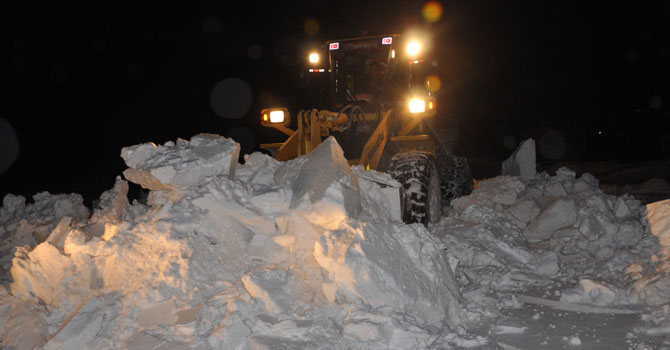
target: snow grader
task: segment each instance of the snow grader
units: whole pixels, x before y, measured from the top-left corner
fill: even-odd
[[[311,87],[314,93],[313,108],[299,110],[294,121],[287,107],[266,108],[261,111],[261,123],[289,136],[284,142],[262,144],[261,148],[268,150],[279,160],[288,160],[307,154],[321,143],[324,138],[332,135],[341,146],[350,164],[388,173],[401,184],[399,197],[402,220],[408,223],[419,222],[427,225],[440,219],[442,205],[447,205],[454,198],[471,192],[474,186],[466,158],[454,156],[434,122],[436,118],[437,102],[430,90],[432,63],[425,58],[426,44],[420,40],[399,35],[386,35],[327,41],[323,47],[309,53],[306,72],[315,82]]]

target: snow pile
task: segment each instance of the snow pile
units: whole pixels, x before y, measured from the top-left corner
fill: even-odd
[[[28,246],[33,247],[45,240],[54,229],[61,231],[67,231],[73,226],[86,221],[89,215],[89,210],[84,206],[82,197],[77,194],[64,195],[64,194],[53,195],[46,192],[42,192],[33,196],[33,203],[27,204],[23,196],[6,195],[0,208],[0,281],[7,282],[6,276],[11,266],[11,260],[18,247]]]
[[[0,290],[0,336],[3,348],[98,349],[194,348],[199,349],[414,349],[488,346],[488,339],[470,331],[487,318],[496,317],[502,308],[517,308],[527,301],[579,311],[637,313],[642,306],[655,308],[648,316],[657,326],[646,330],[648,334],[670,334],[670,200],[644,205],[630,195],[612,196],[602,193],[595,177],[562,168],[555,175],[535,174],[530,155],[516,157],[519,173],[483,180],[472,194],[454,200],[440,223],[427,229],[419,224],[405,225],[400,222],[398,184],[389,175],[349,166],[337,142],[331,137],[306,156],[282,163],[258,152],[245,157],[245,165],[236,164],[240,145],[217,135],[203,134],[158,146],[150,143],[124,148],[121,153],[128,166],[126,178],[151,190],[146,204],[127,201],[128,182],[118,177],[113,188],[102,194],[91,217],[80,196],[37,194],[30,205],[21,197],[7,195],[0,210],[3,258],[12,282]],[[494,334],[523,333],[526,328],[500,325]],[[530,295],[532,290],[548,291],[554,288],[553,301]],[[585,339],[572,334],[563,345],[579,346]]]
[[[52,228],[44,236],[44,242],[17,251],[11,270],[10,294],[0,292],[0,323],[3,346],[29,349],[43,344],[45,349],[102,348],[144,349],[166,346],[224,349],[331,348],[411,349],[428,347],[461,323],[460,297],[442,242],[420,225],[406,226],[398,222],[392,201],[379,202],[397,184],[386,175],[349,167],[336,140],[330,138],[307,156],[283,163],[259,153],[249,155],[244,165],[233,165],[240,146],[216,135],[196,135],[189,141],[180,140],[160,146],[145,144],[122,149],[122,155],[130,167],[124,174],[127,178],[151,190],[147,205],[127,201],[128,184],[118,177],[114,188],[102,195],[99,206],[88,221]],[[8,198],[1,212],[16,212],[13,196]]]
[[[474,323],[485,317],[495,316],[501,307],[514,305],[513,294],[535,288],[545,289],[553,285],[578,285],[563,292],[561,302],[607,306],[646,305],[670,305],[670,286],[668,252],[670,245],[670,201],[642,206],[639,201],[628,195],[616,197],[605,194],[599,188],[597,179],[587,173],[578,178],[572,170],[560,168],[554,177],[543,173],[530,180],[509,176],[501,176],[479,182],[480,187],[470,195],[454,200],[451,215],[443,219],[436,230],[454,258],[455,273],[463,296],[467,300],[468,320]]]

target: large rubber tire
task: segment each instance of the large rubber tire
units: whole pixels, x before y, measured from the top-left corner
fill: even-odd
[[[469,194],[473,191],[474,185],[473,179],[470,168],[468,164],[467,158],[454,156],[450,154],[446,154],[438,152],[438,156],[437,165],[440,179],[440,183],[442,198],[442,205],[446,206],[450,205],[451,201],[456,198]]]
[[[439,175],[434,156],[430,152],[415,151],[395,154],[391,159],[388,172],[394,179],[401,183],[404,191],[404,199],[402,204],[403,220],[406,223],[421,223],[425,225],[436,222],[440,219],[442,212]]]

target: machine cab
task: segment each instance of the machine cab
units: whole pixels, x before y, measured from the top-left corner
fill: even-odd
[[[427,72],[426,62],[420,57],[421,43],[405,40],[399,35],[387,35],[328,41],[325,46],[327,60],[321,61],[321,52],[315,51],[310,54],[310,72],[327,74],[329,79],[322,82],[321,91],[328,91],[320,95],[318,107],[338,110],[348,104],[358,104],[366,107],[367,112],[380,111],[382,107],[391,108],[406,107],[410,93],[429,95],[425,88],[425,79]]]

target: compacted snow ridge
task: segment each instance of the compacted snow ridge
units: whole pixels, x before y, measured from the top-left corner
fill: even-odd
[[[612,196],[602,192],[596,177],[562,168],[554,175],[534,172],[533,148],[519,150],[507,164],[508,175],[481,180],[472,194],[453,200],[439,223],[430,226],[402,224],[399,213],[398,184],[387,174],[349,166],[338,143],[330,137],[308,155],[282,163],[258,152],[245,156],[245,164],[236,164],[240,148],[233,140],[209,133],[158,145],[149,143],[123,148],[121,155],[129,167],[89,212],[80,195],[38,193],[28,205],[23,197],[6,195],[0,208],[2,287],[0,291],[0,338],[4,349],[559,349],[570,348],[617,349],[670,349],[670,199],[645,205],[631,195]],[[150,191],[146,204],[127,201],[128,180]]]

